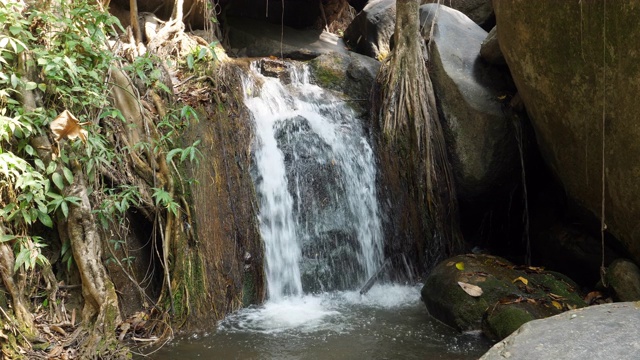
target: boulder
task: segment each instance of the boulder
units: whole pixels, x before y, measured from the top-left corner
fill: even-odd
[[[483,59],[492,64],[497,65],[505,65],[506,63],[504,57],[500,48],[497,33],[497,26],[494,26],[488,34],[484,41],[482,42],[480,50],[480,55]]]
[[[395,0],[371,0],[354,19],[344,32],[344,40],[351,50],[361,54],[381,60],[388,56],[390,49],[390,39],[394,32],[395,24]]]
[[[551,316],[568,309],[585,306],[584,302],[577,291],[577,286],[569,279],[561,274],[544,271],[540,268],[530,267],[517,267],[504,259],[489,255],[462,255],[451,258],[437,265],[428,276],[421,292],[422,298],[431,316],[461,331],[481,330],[491,339],[498,340],[508,335],[526,322],[535,319]],[[459,282],[479,286],[483,293],[479,296],[473,296],[464,291]]]
[[[589,230],[578,222],[566,223],[559,221],[545,228],[536,235],[532,242],[532,249],[534,257],[543,265],[548,268],[563,273],[579,283],[591,286],[595,285],[600,279],[600,268],[602,264],[602,246],[601,239],[590,235]],[[622,255],[607,237],[605,241],[605,267]]]
[[[459,11],[441,5],[427,4],[420,7],[420,14],[425,36],[429,36],[433,16],[437,13],[433,34],[430,57],[432,81],[442,118],[458,192],[462,198],[472,198],[486,195],[491,189],[500,189],[520,167],[519,152],[514,130],[513,119],[505,114],[500,99],[513,91],[509,77],[499,69],[486,63],[479,57],[480,47],[488,33]]]
[[[502,360],[506,359],[517,360],[541,360],[556,359],[573,360],[596,359],[604,360],[631,359],[637,358],[640,351],[640,338],[638,334],[638,325],[640,321],[640,303],[627,302],[599,305],[573,310],[548,318],[529,322],[525,324],[507,338],[494,345],[480,360]]]
[[[344,38],[345,42],[353,51],[381,60],[385,58],[390,52],[390,42],[395,29],[395,6],[396,0],[370,0],[364,8],[356,16],[352,22],[347,28],[344,33]],[[493,17],[493,10],[491,0],[449,0],[440,5],[445,9],[445,4],[460,11],[469,17],[478,24],[482,25],[490,22]],[[421,4],[433,3],[439,0],[422,0]]]
[[[608,285],[613,291],[616,299],[620,301],[640,301],[640,268],[632,262],[626,259],[618,259],[609,265],[606,273],[606,277]]]
[[[352,52],[346,54],[333,52],[332,53],[324,54],[309,62],[312,69],[312,78],[315,83],[323,88],[341,92],[347,96],[353,108],[357,109],[361,113],[367,113],[370,109],[370,92],[380,67],[380,62],[369,57]]]
[[[599,1],[590,2],[513,0],[505,1],[494,1],[500,45],[518,90],[530,115],[541,151],[547,163],[562,183],[569,196],[599,219],[604,203],[606,229],[624,245],[636,263],[640,262],[640,185],[638,178],[640,171],[640,124],[637,119],[638,95],[640,91],[640,54],[636,45],[640,42],[640,8],[634,0],[623,0],[613,5]]]
[[[275,56],[300,60],[308,60],[327,53],[334,52],[346,54],[347,50],[342,40],[336,35],[319,30],[299,30],[285,26],[276,25],[259,20],[240,18],[229,18],[227,21],[230,28],[229,32],[230,54],[238,56],[257,57]]]
[[[422,3],[435,3],[440,2],[441,4],[457,10],[463,13],[481,27],[493,21],[493,5],[491,0],[429,0]]]

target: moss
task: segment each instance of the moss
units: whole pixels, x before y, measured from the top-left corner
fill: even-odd
[[[334,69],[324,67],[320,67],[316,69],[315,75],[318,82],[320,86],[327,88],[332,89],[339,87],[342,82],[342,74],[338,71]]]
[[[582,307],[587,306],[579,293],[575,291],[576,285],[572,280],[561,274],[553,272],[549,272],[542,274],[538,274],[532,278],[538,288],[542,288],[541,291],[542,292],[541,296],[545,296],[549,293],[560,296],[562,299],[561,301],[572,306]]]
[[[311,67],[312,67],[314,76],[318,85],[325,88],[336,90],[340,89],[344,81],[344,64],[345,60],[338,54],[333,54],[330,56],[315,60],[310,63]]]
[[[516,330],[522,325],[527,322],[536,319],[536,317],[523,307],[510,305],[508,306],[497,306],[492,312],[487,315],[483,324],[483,332],[490,338],[496,340],[502,339],[509,335]]]

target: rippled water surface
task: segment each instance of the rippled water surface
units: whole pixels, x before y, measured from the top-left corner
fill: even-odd
[[[419,287],[412,287],[396,285],[374,286],[368,294],[362,296],[357,292],[338,292],[284,299],[278,302],[268,302],[263,306],[245,309],[232,315],[220,322],[215,330],[208,334],[175,340],[150,357],[154,359],[384,359],[477,359],[491,346],[483,338],[472,334],[460,334],[429,318],[425,308],[419,299]]]

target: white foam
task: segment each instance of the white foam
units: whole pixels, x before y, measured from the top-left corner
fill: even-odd
[[[388,285],[376,285],[365,295],[361,295],[356,291],[338,292],[296,297],[287,297],[274,301],[268,301],[263,306],[244,309],[228,317],[219,324],[219,331],[242,332],[256,332],[268,334],[275,334],[289,331],[304,333],[309,333],[324,330],[331,330],[335,332],[342,332],[350,327],[348,323],[355,308],[381,308],[385,309],[400,308],[415,305],[419,300],[419,287],[390,284]]]

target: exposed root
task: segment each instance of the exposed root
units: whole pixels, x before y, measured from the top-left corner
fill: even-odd
[[[428,227],[431,233],[431,238],[426,250],[431,256],[430,262],[437,261],[438,257],[453,253],[461,248],[462,240],[459,228],[457,201],[452,174],[447,155],[443,132],[438,115],[434,93],[424,59],[423,42],[419,34],[418,1],[398,2],[395,38],[397,46],[387,63],[383,64],[377,79],[379,94],[378,124],[386,139],[386,146],[392,149],[401,160],[406,161],[408,176],[416,196],[423,205],[429,220]]]

